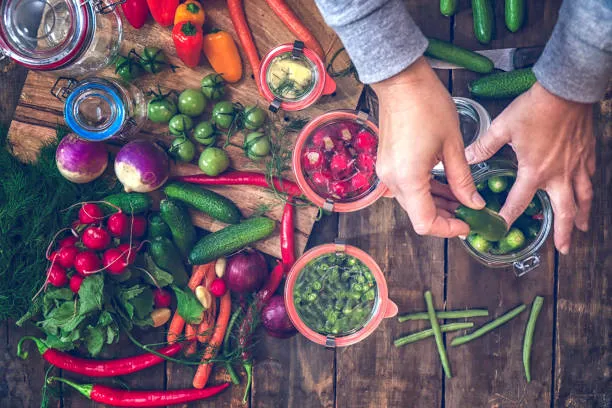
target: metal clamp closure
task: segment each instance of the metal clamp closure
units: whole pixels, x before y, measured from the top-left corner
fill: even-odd
[[[126,0],[85,0],[92,5],[95,11],[100,14],[108,14],[114,11],[115,7],[126,2]]]
[[[55,82],[50,91],[51,94],[59,100],[63,102],[70,94],[74,89],[78,83],[77,79],[66,77],[59,77]],[[63,86],[60,86],[63,82],[67,84]]]
[[[357,114],[356,122],[361,125],[366,125],[364,124],[368,121],[369,117],[368,113],[363,111],[359,111]]]
[[[277,97],[276,96],[270,104],[268,108],[271,112],[276,113],[280,108],[282,101],[280,98]]]
[[[535,254],[521,261],[518,261],[513,263],[515,275],[519,278],[540,265],[540,259],[539,255]]]
[[[292,56],[294,58],[298,58],[302,56],[303,55],[304,47],[305,46],[303,42],[298,40],[297,40],[293,43]]]
[[[336,344],[335,337],[332,336],[327,334],[325,342],[325,347],[328,348],[335,348],[336,346]]]
[[[343,239],[337,239],[334,241],[335,249],[336,253],[345,252],[346,250],[346,241]]]
[[[328,212],[333,212],[334,206],[334,202],[328,199],[324,202],[324,203],[322,207],[323,209],[324,210]]]

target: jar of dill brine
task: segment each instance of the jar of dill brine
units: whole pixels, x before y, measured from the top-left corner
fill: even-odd
[[[553,216],[552,206],[547,195],[544,191],[539,190],[525,211],[510,227],[506,236],[496,243],[487,241],[475,233],[470,233],[466,239],[461,241],[468,253],[484,265],[495,268],[512,266],[517,276],[521,276],[539,266],[541,259],[539,252],[551,231]],[[487,209],[497,212],[501,209],[516,178],[517,172],[516,164],[508,160],[492,159],[473,166],[472,174],[478,190],[487,203]]]

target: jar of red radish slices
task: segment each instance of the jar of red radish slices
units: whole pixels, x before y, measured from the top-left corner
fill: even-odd
[[[360,210],[370,205],[387,193],[387,189],[377,176],[375,170],[378,141],[378,128],[373,119],[365,112],[346,110],[336,110],[321,115],[311,121],[303,128],[298,137],[293,156],[293,167],[297,181],[305,196],[314,204],[328,211],[349,212]]]

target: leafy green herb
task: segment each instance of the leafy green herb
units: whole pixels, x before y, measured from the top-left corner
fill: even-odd
[[[147,270],[152,276],[146,276],[145,279],[148,283],[161,287],[167,286],[173,283],[173,276],[169,273],[158,266],[155,263],[150,255],[147,252],[144,256],[145,264]],[[152,280],[155,279],[155,282]]]
[[[201,316],[204,309],[202,305],[191,291],[184,291],[175,285],[171,285],[177,299],[177,313],[189,324],[196,324],[201,322]]]
[[[96,310],[102,310],[103,302],[104,278],[102,274],[97,274],[84,279],[79,290],[79,314],[83,315]]]

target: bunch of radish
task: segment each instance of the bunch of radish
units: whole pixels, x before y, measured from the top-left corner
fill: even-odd
[[[350,201],[361,197],[369,192],[376,182],[375,168],[378,139],[371,131],[355,122],[351,121],[341,121],[324,125],[315,131],[306,144],[301,157],[301,163],[307,181],[313,190],[322,197],[326,199],[330,198],[337,201]]]
[[[74,221],[70,230],[71,234],[51,244],[48,251],[47,258],[51,263],[47,273],[47,283],[57,287],[62,287],[68,285],[73,292],[77,294],[83,280],[89,275],[105,272],[118,275],[124,273],[127,267],[135,261],[136,255],[141,246],[138,240],[145,235],[147,223],[146,219],[141,216],[128,215],[120,210],[106,217],[101,207],[94,203],[82,203],[78,213],[78,219]]]

